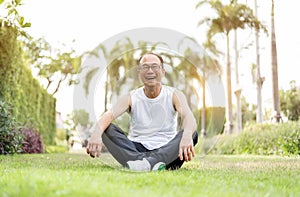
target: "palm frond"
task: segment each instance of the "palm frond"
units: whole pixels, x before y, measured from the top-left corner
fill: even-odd
[[[99,67],[96,67],[94,68],[87,72],[87,73],[84,78],[85,79],[84,82],[83,86],[85,91],[85,93],[86,97],[89,93],[89,89],[90,83],[92,79],[96,74],[99,70]]]

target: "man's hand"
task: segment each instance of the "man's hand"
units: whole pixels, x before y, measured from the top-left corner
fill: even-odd
[[[93,157],[99,157],[101,155],[102,145],[102,139],[101,134],[97,133],[99,132],[94,132],[88,142],[87,149],[87,155],[88,153],[91,157],[95,158]]]
[[[193,143],[192,135],[183,132],[182,138],[179,147],[179,155],[180,160],[191,161],[195,154]]]

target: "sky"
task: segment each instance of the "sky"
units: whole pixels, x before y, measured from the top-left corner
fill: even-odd
[[[122,32],[137,28],[150,27],[162,27],[177,31],[195,38],[201,43],[205,37],[204,30],[197,26],[199,20],[203,17],[208,15],[207,10],[201,10],[194,8],[199,0],[154,0],[150,1],[140,0],[106,0],[108,1],[95,0],[22,0],[23,4],[20,8],[20,14],[24,16],[26,20],[33,24],[27,31],[36,38],[43,37],[54,46],[61,46],[62,43],[72,45],[79,53],[93,49],[100,43]],[[286,0],[284,1],[275,1],[275,27],[276,31],[278,59],[279,85],[280,88],[288,88],[290,80],[295,80],[299,86],[300,81],[298,78],[300,69],[297,57],[300,50],[300,31],[295,20],[300,18],[299,8],[300,4],[300,0]],[[271,91],[271,73],[270,52],[271,38],[266,36],[261,36],[260,40],[262,76],[267,77],[263,87],[263,101],[270,99]],[[242,94],[254,96],[256,92],[255,87],[251,82],[251,78],[249,61],[255,63],[254,49],[251,51],[243,49],[240,53],[240,69],[239,67],[241,85],[243,89]],[[63,113],[69,113],[72,109],[72,103],[67,95],[72,95],[72,88],[66,88],[58,95],[57,106],[57,110]],[[271,0],[258,0],[258,16],[269,28],[270,24],[270,6]],[[237,32],[240,35],[239,46],[241,48],[251,41],[253,35],[249,31],[245,33]],[[253,8],[253,1],[240,0],[241,3],[246,3]]]

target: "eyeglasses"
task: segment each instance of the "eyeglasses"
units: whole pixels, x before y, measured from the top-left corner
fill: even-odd
[[[149,71],[150,67],[151,69],[151,70],[155,72],[160,70],[161,69],[161,65],[157,64],[158,63],[154,63],[150,65],[148,64],[146,64],[140,65],[139,70],[145,71],[143,72]]]

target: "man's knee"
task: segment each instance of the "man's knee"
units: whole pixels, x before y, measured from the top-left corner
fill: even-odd
[[[104,132],[104,134],[110,138],[111,137],[115,137],[121,135],[122,135],[122,136],[126,134],[122,131],[122,129],[115,125],[116,124],[111,123]]]
[[[194,147],[198,142],[198,131],[197,130],[195,131],[194,132],[192,136],[193,142]],[[179,131],[175,138],[177,138],[178,142],[179,143],[182,137],[182,135],[184,131],[182,130],[180,131]]]

